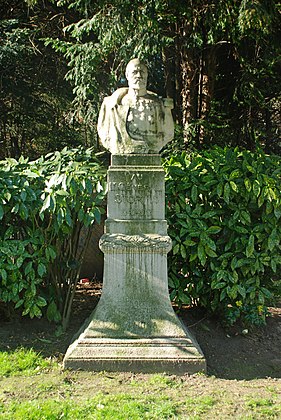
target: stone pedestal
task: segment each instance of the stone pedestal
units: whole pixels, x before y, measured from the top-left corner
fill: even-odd
[[[174,312],[169,297],[167,275],[167,254],[171,248],[171,240],[167,235],[167,225],[165,218],[164,172],[161,166],[159,155],[112,155],[112,164],[108,171],[108,211],[105,232],[100,241],[100,247],[104,254],[104,275],[102,296],[94,312],[79,332],[76,338],[67,351],[64,361],[64,367],[74,369],[146,372],[191,373],[206,370],[206,361],[196,341],[184,327]]]

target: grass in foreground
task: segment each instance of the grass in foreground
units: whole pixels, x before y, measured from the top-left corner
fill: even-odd
[[[135,398],[128,394],[118,394],[114,396],[105,396],[97,394],[94,398],[86,400],[82,402],[76,402],[69,399],[65,401],[55,400],[28,401],[23,403],[13,402],[7,406],[1,406],[4,413],[4,418],[8,420],[17,419],[35,420],[50,419],[101,419],[117,419],[119,420],[130,419],[134,420],[147,418],[152,419],[164,419],[171,418],[176,416],[176,404],[169,401],[167,397],[149,397]]]
[[[267,379],[247,381],[223,380],[203,375],[197,375],[180,377],[162,374],[149,374],[76,372],[62,371],[57,363],[45,359],[32,350],[27,350],[22,348],[13,352],[0,352],[0,419],[11,420],[22,419],[26,420],[89,419],[118,419],[122,420],[153,419],[208,419],[216,417],[218,419],[232,418],[239,419],[276,419],[281,418],[281,380]]]
[[[54,364],[51,360],[43,358],[40,354],[36,353],[33,349],[18,348],[18,349],[12,352],[0,351],[0,377],[2,376],[29,375],[37,371],[41,371],[48,368],[54,367]]]

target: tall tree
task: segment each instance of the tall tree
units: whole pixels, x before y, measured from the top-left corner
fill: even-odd
[[[176,140],[181,148],[195,147],[201,148],[215,143],[237,145],[253,148],[259,143],[268,150],[280,152],[280,66],[280,4],[273,0],[189,0],[137,0],[133,2],[129,0],[44,0],[26,0],[34,9],[25,8],[25,17],[17,28],[24,32],[14,42],[16,53],[11,53],[17,69],[20,63],[27,64],[37,93],[32,97],[41,100],[42,106],[34,105],[34,110],[43,109],[42,114],[46,117],[46,110],[52,110],[47,118],[50,125],[42,142],[46,143],[46,138],[50,139],[53,127],[57,127],[59,133],[55,138],[70,138],[70,131],[66,130],[66,118],[84,128],[85,142],[93,142],[95,137],[95,124],[102,97],[124,83],[124,68],[129,59],[137,56],[147,61],[150,68],[150,88],[163,95],[168,94],[175,102],[174,116],[178,127]],[[69,87],[62,80],[63,73],[62,54],[68,65],[66,80],[72,84],[74,99],[71,113],[69,107]],[[33,59],[44,69],[35,81],[31,64]],[[4,44],[0,44],[0,60],[2,45],[9,45],[13,32],[5,31]],[[50,43],[61,54],[55,60],[49,49]],[[42,91],[52,93],[52,100],[44,101]],[[57,114],[52,107],[56,101],[60,116],[53,120],[52,116]],[[46,49],[36,40],[45,36]],[[31,123],[38,129],[37,138],[42,132],[42,125]],[[12,76],[16,93],[20,91],[16,86],[16,78]],[[2,123],[2,133],[6,133],[6,125]],[[20,69],[17,73],[26,74],[26,69]],[[36,27],[36,35],[29,36]],[[29,118],[22,118],[26,125]],[[54,92],[56,85],[61,90]],[[34,92],[28,84],[27,90]],[[11,5],[12,0],[4,0]],[[20,144],[28,144],[25,139]],[[8,134],[10,144],[12,135]],[[25,83],[29,77],[23,77]],[[32,31],[27,36],[26,30]],[[30,38],[37,41],[30,43]],[[62,112],[63,107],[69,111]],[[3,92],[4,97],[10,96]],[[31,112],[33,118],[36,112]]]
[[[93,2],[86,0],[64,0],[59,3],[76,9],[83,18],[65,29],[72,38],[70,42],[54,42],[55,47],[62,52],[68,60],[69,70],[67,77],[74,86],[77,113],[84,111],[83,118],[93,121],[96,117],[101,97],[122,82],[125,63],[135,55],[148,61],[152,76],[149,83],[163,95],[165,90],[175,101],[175,120],[182,128],[184,143],[182,147],[194,142],[197,147],[216,142],[238,144],[253,148],[259,142],[269,148],[278,150],[278,138],[280,127],[278,112],[280,100],[280,5],[273,0],[229,0],[223,1],[187,0],[139,0],[132,2],[128,0],[100,0]]]
[[[63,147],[68,144],[72,145],[82,142],[81,136],[69,122],[69,111],[73,97],[69,83],[65,81],[66,63],[50,48],[46,48],[41,38],[51,34],[61,36],[63,26],[68,23],[61,9],[49,2],[40,2],[31,10],[25,1],[3,0],[1,5],[0,22],[0,158],[9,157],[18,157],[22,154],[35,158],[41,154]]]

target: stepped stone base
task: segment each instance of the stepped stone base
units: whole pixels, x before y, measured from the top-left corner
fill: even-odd
[[[72,351],[67,354],[64,363],[65,368],[93,371],[124,371],[148,373],[163,372],[171,374],[192,374],[197,372],[206,370],[206,363],[204,357],[194,339],[189,336],[185,338],[165,338],[114,339],[101,338],[99,339],[89,339],[85,338],[75,345]]]
[[[179,320],[168,301],[159,303],[154,309],[149,308],[149,304],[136,307],[133,303],[122,315],[122,309],[119,305],[119,314],[116,307],[107,305],[109,300],[102,298],[91,316],[81,328],[73,342],[68,349],[64,361],[64,367],[77,370],[102,371],[127,371],[148,373],[161,372],[172,374],[190,374],[206,370],[206,362],[201,350],[195,339]]]

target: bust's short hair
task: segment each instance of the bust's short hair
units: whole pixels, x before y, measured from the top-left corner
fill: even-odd
[[[130,60],[126,67],[126,71],[125,72],[126,78],[129,71],[130,71],[131,67],[141,66],[145,68],[147,72],[147,65],[142,61],[138,58],[133,58],[135,59]]]

